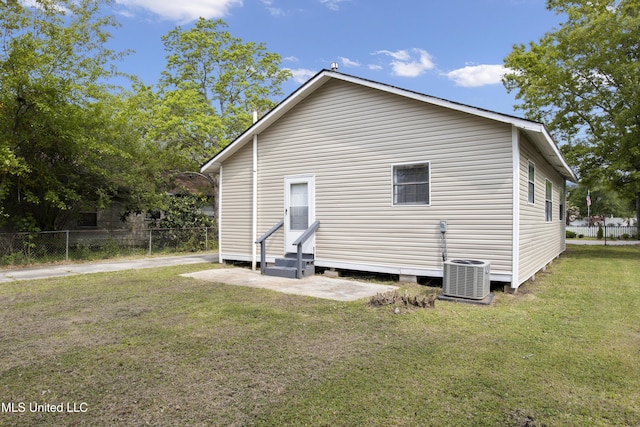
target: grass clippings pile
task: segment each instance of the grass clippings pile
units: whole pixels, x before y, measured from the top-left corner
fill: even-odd
[[[409,307],[430,308],[434,308],[437,297],[437,293],[432,293],[427,295],[423,294],[410,295],[406,289],[403,294],[395,290],[382,293],[378,293],[370,298],[370,305],[379,307],[388,305]]]

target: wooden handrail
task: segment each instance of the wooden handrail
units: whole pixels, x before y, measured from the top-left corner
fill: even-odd
[[[310,227],[306,229],[304,233],[292,243],[297,247],[297,256],[296,260],[297,270],[296,276],[298,279],[302,278],[302,245],[313,235],[320,225],[320,221],[317,220],[312,223]],[[260,244],[261,253],[260,260],[261,274],[264,274],[266,269],[266,239],[269,237],[284,225],[284,219],[276,224],[268,231],[255,241],[256,244]]]
[[[274,233],[281,227],[284,225],[284,219],[282,219],[268,231],[261,236],[260,238],[255,241],[256,244],[261,243]]]
[[[260,258],[260,262],[261,274],[265,274],[266,264],[266,239],[269,237],[284,225],[284,219],[282,219],[268,231],[261,236],[260,238],[255,241],[256,244],[260,244],[261,253]]]
[[[303,243],[311,237],[319,227],[320,221],[316,219],[311,225],[300,237],[292,243],[297,246],[297,270],[296,277],[301,280],[302,276],[302,247]]]
[[[311,234],[312,236],[318,228],[320,224],[320,220],[315,220],[309,227],[300,237],[293,242],[293,245],[300,245],[310,238]]]

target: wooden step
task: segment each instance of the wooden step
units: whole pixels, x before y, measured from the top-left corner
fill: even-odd
[[[275,258],[275,266],[266,266],[264,274],[270,276],[290,278],[296,278],[297,274],[297,254],[287,253],[284,258]],[[302,254],[302,277],[310,276],[315,274],[314,258],[313,254]]]
[[[264,275],[268,276],[290,278],[295,279],[297,274],[297,268],[293,267],[277,266],[266,267]]]

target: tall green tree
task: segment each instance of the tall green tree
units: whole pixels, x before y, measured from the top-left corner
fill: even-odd
[[[121,102],[107,81],[114,75],[112,65],[121,55],[104,47],[110,35],[109,30],[117,25],[113,18],[102,13],[102,8],[110,5],[110,0],[36,0],[26,5],[16,1],[1,2],[0,27],[0,157],[0,201],[11,222],[27,219],[35,227],[42,229],[56,229],[63,226],[69,214],[84,205],[103,207],[113,199],[136,191],[131,173],[127,166],[136,162],[136,139],[127,133],[122,120],[118,119],[118,106]]]
[[[2,140],[0,143],[0,203],[7,197],[11,187],[11,179],[17,179],[29,170],[27,165],[24,162],[17,158],[11,149],[8,145],[6,140]],[[5,211],[4,205],[0,205],[0,226],[10,217]]]
[[[586,219],[588,212],[593,216],[617,217],[626,219],[633,216],[634,208],[628,199],[621,197],[619,193],[612,191],[608,183],[593,183],[589,186],[582,183],[574,187],[570,188],[567,199],[570,206],[574,206],[579,209],[579,216]],[[588,191],[590,195],[591,207],[587,208],[587,195]]]
[[[547,33],[537,42],[514,46],[513,50],[505,59],[505,65],[512,71],[503,77],[507,91],[516,91],[516,98],[521,102],[515,107],[524,111],[528,118],[545,122],[553,134],[567,143],[561,147],[571,164],[577,165],[580,178],[588,183],[607,182],[610,188],[619,192],[629,201],[640,187],[640,0],[547,0],[547,8],[568,18],[556,29]]]
[[[290,72],[280,68],[281,56],[275,53],[268,52],[264,43],[245,42],[229,33],[225,21],[200,18],[189,30],[178,26],[162,38],[167,54],[167,64],[160,81],[160,104],[157,110],[158,124],[155,128],[157,141],[174,153],[174,157],[183,160],[183,168],[194,168],[223,148],[250,125],[252,111],[265,113],[275,105],[273,97],[282,94],[280,87],[283,82],[290,77]]]

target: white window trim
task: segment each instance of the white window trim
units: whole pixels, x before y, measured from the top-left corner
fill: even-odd
[[[431,206],[432,202],[431,179],[431,161],[411,161],[413,162],[396,163],[392,164],[390,168],[391,184],[391,207],[427,207]],[[428,169],[428,184],[429,204],[394,204],[394,168],[398,166],[411,166],[413,165],[427,165]]]
[[[558,211],[559,221],[564,222],[566,218],[566,188],[564,188],[561,184],[559,191],[559,204]]]
[[[544,209],[545,215],[545,223],[549,223],[553,222],[553,182],[550,180],[545,178],[545,211]],[[547,198],[547,187],[549,183],[551,186],[551,191],[550,198]],[[550,204],[549,210],[549,214],[552,218],[547,219],[547,202],[551,203]]]
[[[529,205],[535,205],[535,201],[536,197],[535,198],[536,186],[536,166],[534,162],[530,160],[528,160],[527,169],[526,168],[527,184],[527,201]],[[533,201],[530,201],[529,196],[529,186],[532,182],[533,184]],[[534,171],[533,181],[530,180],[529,171],[529,170],[532,165],[533,167],[533,173]]]

